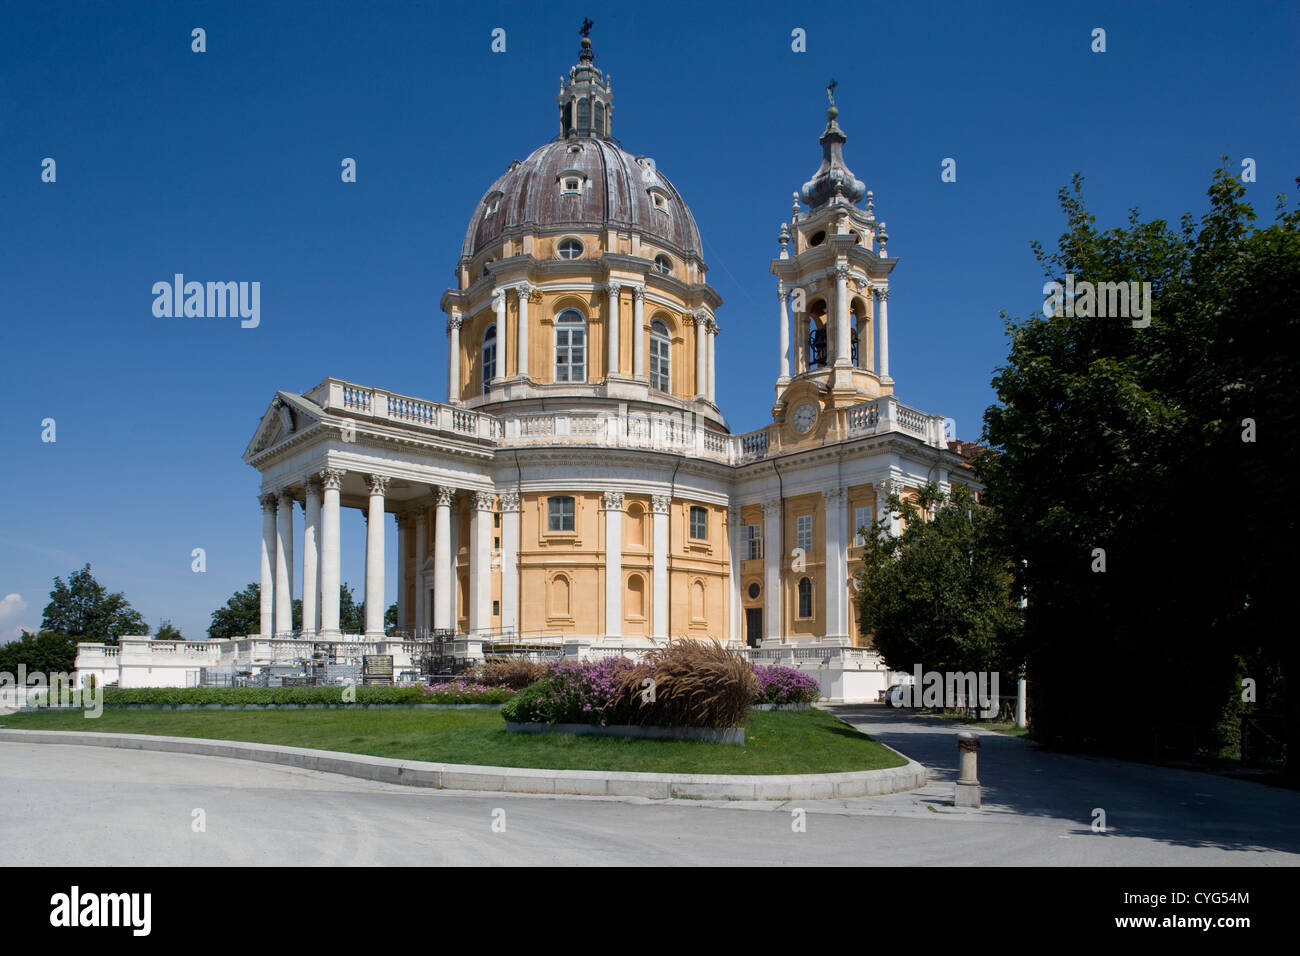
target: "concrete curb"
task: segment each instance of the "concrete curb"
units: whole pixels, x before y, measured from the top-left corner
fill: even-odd
[[[605,796],[631,796],[658,799],[681,798],[763,800],[807,800],[876,795],[920,788],[928,782],[927,768],[909,759],[905,766],[878,770],[821,774],[764,775],[710,775],[514,768],[423,762],[294,747],[182,737],[66,731],[0,729],[0,741],[89,746],[181,753],[255,761],[403,785],[469,790]]]

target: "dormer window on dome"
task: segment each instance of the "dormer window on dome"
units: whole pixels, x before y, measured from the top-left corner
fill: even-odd
[[[650,186],[647,190],[656,209],[665,213],[669,212],[669,201],[670,197],[667,191],[657,186]]]
[[[500,190],[491,192],[484,200],[485,214],[489,216],[494,214],[498,211],[503,194]]]
[[[580,170],[571,168],[565,170],[558,174],[557,178],[562,196],[574,195],[579,197],[589,181],[586,173]]]

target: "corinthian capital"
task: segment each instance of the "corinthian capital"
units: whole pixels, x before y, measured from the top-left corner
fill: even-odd
[[[504,308],[507,290],[506,287],[497,287],[492,291],[491,302],[492,306],[496,311]]]
[[[644,302],[646,291],[646,287],[642,284],[631,286],[631,288],[633,297],[635,302]]]
[[[272,493],[260,494],[258,499],[262,507],[263,511],[274,511],[278,503],[278,496]]]
[[[779,301],[783,303],[787,302],[789,295],[789,291],[786,287],[783,281],[778,280],[777,296]]]
[[[477,491],[473,493],[474,497],[474,507],[476,511],[490,511],[493,509],[495,496],[492,492],[487,492]]]
[[[846,264],[837,264],[835,267],[835,275],[838,280],[846,280],[850,278],[852,270],[850,266]]]
[[[456,493],[456,489],[446,486],[437,486],[433,489],[435,500],[435,505],[442,507],[448,507],[451,505]]]
[[[652,513],[665,514],[668,512],[671,499],[669,495],[652,495],[651,499]]]
[[[617,297],[621,294],[624,284],[618,280],[609,280],[604,284],[603,288],[609,295]]]
[[[622,511],[624,500],[624,493],[620,491],[606,491],[603,496],[603,502],[605,510],[610,511]]]
[[[448,319],[446,325],[446,330],[449,335],[454,330],[458,330],[462,327],[463,319],[459,312],[453,312]]]
[[[504,492],[500,494],[501,504],[501,508],[503,512],[516,512],[520,510],[520,496],[518,492]]]
[[[535,288],[529,282],[520,282],[513,287],[518,297],[521,300],[529,300]]]
[[[875,289],[876,296],[880,301],[885,302],[888,300],[890,294],[890,290],[888,286],[877,286]]]
[[[326,469],[319,472],[318,476],[321,482],[323,490],[340,490],[346,473],[344,470],[336,469]]]
[[[707,328],[711,318],[707,309],[700,308],[693,311],[692,316],[693,321],[696,326]]]
[[[369,474],[364,476],[367,482],[370,495],[385,495],[391,479],[389,476],[385,476],[373,474]]]

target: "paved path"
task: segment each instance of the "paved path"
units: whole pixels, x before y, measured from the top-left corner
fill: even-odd
[[[1300,794],[1206,775],[1043,753],[1019,740],[986,734],[980,763],[987,807],[979,812],[951,807],[956,724],[874,708],[836,708],[842,715],[937,770],[935,784],[912,793],[797,804],[806,812],[806,832],[794,832],[793,803],[548,797],[416,789],[222,758],[73,746],[0,743],[0,865],[259,865],[515,864],[520,865],[803,864],[896,865],[1187,865],[1300,864]],[[1107,808],[1109,832],[1095,835],[1088,827],[1093,806]],[[192,832],[193,810],[204,810],[207,832]],[[505,832],[493,832],[494,811],[504,810]]]

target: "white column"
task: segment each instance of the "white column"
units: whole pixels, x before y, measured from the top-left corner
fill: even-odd
[[[471,522],[469,630],[476,635],[491,629],[491,543],[493,494],[489,492],[474,492]]]
[[[313,476],[306,484],[305,528],[304,532],[302,629],[304,638],[313,638],[320,628],[320,589],[319,585],[320,531],[322,508],[322,491],[319,479]]]
[[[780,642],[783,631],[781,616],[781,584],[783,555],[781,551],[781,535],[782,503],[778,497],[763,502],[764,520],[764,634],[764,641]]]
[[[708,314],[703,310],[699,310],[694,315],[696,346],[696,398],[707,398],[708,385],[707,354],[707,336]]]
[[[783,282],[778,282],[779,316],[779,371],[778,384],[784,384],[789,381],[790,373],[789,322],[787,307],[788,293]]]
[[[490,385],[495,386],[504,381],[507,358],[507,348],[508,336],[506,330],[506,290],[503,286],[494,290],[492,297],[492,304],[495,311],[496,339],[495,373],[490,381]]]
[[[502,508],[502,524],[501,547],[502,560],[501,609],[501,625],[504,630],[522,631],[523,625],[519,618],[517,557],[518,557],[520,517],[520,500],[518,492],[506,492],[501,494]]]
[[[455,490],[447,487],[436,487],[435,492],[434,589],[434,606],[433,625],[434,629],[454,630],[455,626],[453,615],[453,583],[451,540],[451,503]]]
[[[849,312],[849,300],[847,282],[851,271],[847,265],[837,265],[835,270],[836,280],[835,350],[834,365],[839,366],[851,366],[851,344]]]
[[[632,287],[633,303],[633,375],[635,379],[641,380],[646,378],[645,360],[645,348],[644,309],[645,286],[640,285]]]
[[[260,634],[265,637],[274,634],[275,587],[275,571],[277,547],[276,513],[277,497],[272,494],[259,496],[263,514],[263,524],[261,552],[260,599]]]
[[[519,313],[517,335],[517,354],[518,377],[523,378],[528,377],[529,358],[529,301],[534,289],[529,283],[525,282],[515,286],[517,296]]]
[[[278,498],[275,608],[274,631],[277,635],[292,633],[293,549],[293,499],[287,491],[282,491]]]
[[[322,488],[321,570],[320,577],[321,603],[321,630],[324,635],[332,637],[340,633],[341,550],[340,545],[340,491],[345,472],[338,470],[325,470],[320,473]]]
[[[462,318],[458,310],[453,310],[447,323],[448,343],[448,368],[447,401],[454,404],[460,402],[460,330],[462,323]]]
[[[619,355],[620,296],[622,287],[620,283],[612,281],[606,284],[608,300],[606,328],[607,342],[607,376],[616,376],[620,373]]]
[[[888,321],[887,304],[889,296],[889,287],[877,288],[876,293],[879,304],[878,316],[879,338],[879,359],[880,377],[883,382],[892,382],[889,371]]]
[[[740,645],[744,643],[742,615],[741,548],[741,534],[742,514],[740,506],[731,506],[727,512],[727,518],[729,533],[729,574],[730,580],[729,589],[730,601],[729,610],[731,622],[730,635],[732,642]]]
[[[844,540],[846,531],[845,496],[842,488],[829,488],[822,491],[825,504],[825,565],[826,573],[825,590],[826,638],[831,639],[847,639],[847,554]]]
[[[621,636],[623,615],[622,608],[622,526],[624,493],[609,490],[603,494],[605,561],[605,636]]]
[[[427,559],[427,516],[426,512],[427,500],[421,502],[421,507],[414,517],[414,531],[416,538],[416,548],[415,589],[416,599],[414,611],[414,625],[417,633],[422,633],[428,630],[429,626],[428,588],[424,569]]]
[[[398,532],[397,577],[397,601],[398,609],[397,628],[409,630],[411,626],[409,617],[410,613],[406,595],[409,564],[407,558],[407,552],[413,519],[411,515],[396,513],[394,517]]]
[[[367,516],[366,560],[365,569],[365,633],[367,638],[378,639],[384,636],[385,549],[384,498],[390,477],[371,474],[366,476],[369,492]]]
[[[710,320],[708,329],[707,348],[707,365],[708,369],[707,390],[707,399],[716,405],[716,368],[715,364],[716,344],[716,337],[719,331],[719,327],[715,320]]]
[[[668,638],[669,583],[668,574],[668,511],[671,498],[667,495],[652,495],[652,537],[653,559],[652,604],[653,611],[652,626],[652,637],[661,640]]]

